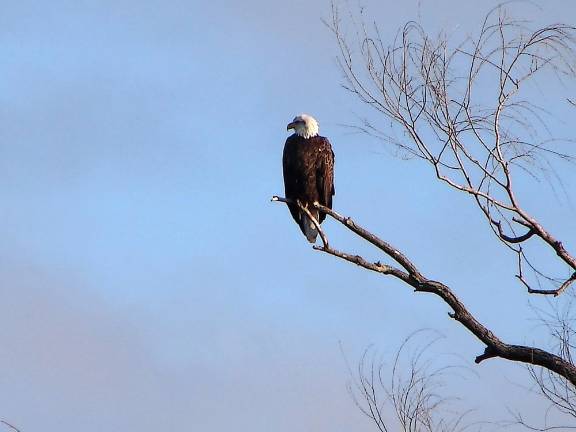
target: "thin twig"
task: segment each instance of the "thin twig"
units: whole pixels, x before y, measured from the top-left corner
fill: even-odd
[[[5,425],[11,429],[16,432],[20,432],[20,430],[11,424],[4,420],[0,420],[0,424],[1,423]]]
[[[282,202],[288,204],[296,204],[311,220],[319,234],[321,238],[323,244],[325,248],[329,247],[328,240],[319,223],[306,206],[305,206],[298,200],[294,200],[281,197],[277,196],[273,196],[270,201],[277,202]]]

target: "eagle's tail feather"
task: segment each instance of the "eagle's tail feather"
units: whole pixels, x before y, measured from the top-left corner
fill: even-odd
[[[313,222],[307,214],[301,212],[300,227],[307,239],[311,243],[315,243],[317,238],[318,232]],[[318,210],[311,210],[311,213],[318,222]]]

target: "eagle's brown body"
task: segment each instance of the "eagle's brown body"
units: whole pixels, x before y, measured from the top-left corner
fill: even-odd
[[[286,199],[298,200],[309,209],[313,216],[321,223],[325,218],[325,214],[316,210],[312,205],[315,201],[327,207],[332,208],[332,197],[335,193],[334,186],[334,155],[330,144],[327,138],[318,135],[308,138],[293,134],[286,141],[283,154],[283,169]],[[288,206],[293,217],[309,241],[313,243],[318,233],[308,216],[298,208],[297,204],[289,204]]]

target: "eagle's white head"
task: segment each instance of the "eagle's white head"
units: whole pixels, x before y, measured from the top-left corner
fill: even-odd
[[[295,133],[299,136],[307,139],[318,135],[319,130],[318,121],[308,114],[302,114],[295,117],[292,122],[287,125],[287,130],[294,129]]]

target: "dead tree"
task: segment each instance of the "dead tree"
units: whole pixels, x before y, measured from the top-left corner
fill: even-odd
[[[359,127],[364,131],[384,138],[404,152],[427,163],[437,179],[453,189],[470,197],[481,213],[496,239],[515,254],[515,276],[530,293],[556,297],[565,292],[576,279],[576,259],[557,237],[523,206],[515,187],[519,175],[537,176],[539,167],[550,159],[574,160],[559,141],[546,137],[539,131],[546,127],[542,112],[536,104],[523,97],[523,90],[527,82],[547,73],[560,77],[575,77],[575,27],[559,24],[530,29],[527,23],[509,19],[502,6],[490,11],[484,19],[478,36],[453,47],[443,35],[432,39],[419,24],[411,22],[405,25],[391,44],[385,43],[376,24],[367,25],[363,12],[350,20],[355,25],[352,39],[346,38],[338,8],[333,4],[331,20],[327,23],[334,34],[340,51],[339,61],[346,80],[345,88],[403,132],[406,141],[401,141],[367,120]],[[539,367],[569,390],[570,399],[576,384],[576,367],[565,349],[551,350],[505,342],[477,320],[449,286],[424,274],[415,262],[397,248],[351,219],[316,203],[317,208],[345,227],[349,232],[379,249],[384,259],[373,262],[353,252],[339,250],[331,245],[327,234],[316,224],[323,244],[315,249],[382,275],[398,279],[417,293],[428,293],[437,297],[450,307],[449,316],[464,327],[484,345],[484,351],[475,358],[476,364],[494,357]],[[566,270],[563,278],[554,277],[542,271],[525,251],[526,242],[536,242]],[[542,289],[542,280],[551,283],[551,288]],[[275,201],[287,202],[285,198],[273,197]],[[528,278],[526,269],[533,270]],[[548,380],[546,385],[556,384]]]

